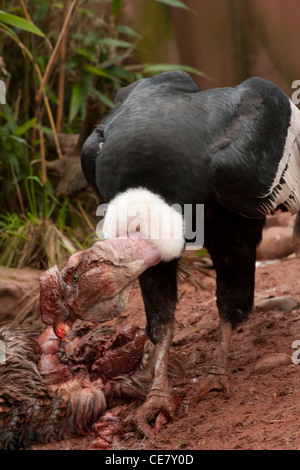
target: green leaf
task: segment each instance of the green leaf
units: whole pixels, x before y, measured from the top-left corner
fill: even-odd
[[[91,65],[85,65],[84,67],[83,65],[83,70],[84,70],[94,75],[100,76],[112,79],[113,78],[112,75],[107,72],[99,67],[89,66]]]
[[[84,35],[83,34],[84,44],[88,45],[93,46],[97,43],[99,42],[100,38],[99,39],[99,34],[98,30],[93,30],[89,33]]]
[[[20,174],[20,162],[17,156],[12,154],[12,155],[9,156],[9,162],[11,166],[14,170],[16,175],[19,176]]]
[[[17,127],[13,113],[9,105],[7,103],[3,105],[3,109],[4,113],[3,117],[7,120],[10,131],[14,133],[16,131]]]
[[[135,48],[135,45],[127,41],[117,39],[113,38],[101,38],[98,42],[98,43],[113,47],[133,48]]]
[[[81,13],[91,18],[96,18],[98,16],[98,12],[88,8],[78,8],[78,13]]]
[[[122,0],[113,0],[112,5],[112,14],[115,16],[117,16],[120,12],[122,4]]]
[[[59,210],[56,222],[57,227],[61,230],[63,230],[66,224],[66,220],[68,208],[68,200],[65,196],[63,204],[60,210]]]
[[[204,248],[195,252],[196,256],[200,257],[204,257],[208,255],[208,251]]]
[[[38,23],[42,21],[46,18],[49,6],[49,0],[46,1],[44,0],[41,4],[39,8],[36,12],[33,17],[35,23]]]
[[[7,229],[6,233],[19,238],[25,240],[29,240],[29,238],[25,235],[24,235],[21,233],[15,232],[8,230]]]
[[[110,58],[101,62],[101,68],[104,69],[108,69],[112,66],[116,64],[120,64],[130,56],[130,52],[127,51],[125,54],[116,54],[114,53],[113,57]]]
[[[200,76],[204,76],[205,74],[197,69],[194,68],[189,66],[172,64],[156,64],[152,65],[146,65],[144,69],[144,73],[155,74],[163,73],[163,72],[180,70],[185,72],[190,73],[196,74]]]
[[[74,52],[77,52],[75,53],[84,57],[92,62],[97,62],[97,58],[96,58],[94,53],[82,48],[81,48],[77,47],[79,48],[74,48]]]
[[[32,33],[41,36],[41,37],[45,37],[44,33],[36,26],[34,24],[27,20],[21,17],[14,15],[9,14],[1,10],[0,11],[0,19],[3,23],[8,24],[15,27]]]
[[[24,139],[20,137],[18,137],[14,135],[10,135],[9,137],[8,135],[8,139],[15,143],[20,144],[23,146],[24,146],[28,145]]]
[[[156,1],[167,5],[170,6],[182,8],[188,10],[189,10],[189,7],[182,2],[178,0],[156,0]]]
[[[46,134],[52,134],[52,132],[53,132],[51,128],[46,126],[42,126],[43,133]]]
[[[132,74],[124,68],[116,66],[114,66],[109,69],[110,74],[115,77],[121,78],[122,80],[129,81],[132,79]]]
[[[137,39],[142,39],[142,36],[130,27],[126,25],[118,25],[116,28],[116,29],[119,33],[134,37],[139,38]]]
[[[70,104],[69,119],[69,123],[73,121],[73,120],[77,114],[81,106],[82,98],[82,88],[80,84],[76,83],[74,83],[72,87],[71,100]]]
[[[95,90],[94,88],[93,93],[96,94],[105,105],[112,109],[115,107],[115,103],[109,98],[105,95],[97,90]]]
[[[18,127],[14,133],[15,136],[19,137],[23,135],[25,133],[31,128],[34,126],[37,120],[37,118],[36,117],[29,120],[22,125]]]
[[[39,177],[32,175],[34,176],[28,176],[27,175],[26,180],[30,181],[34,181],[38,183],[41,186],[39,187],[43,187],[43,184]]]

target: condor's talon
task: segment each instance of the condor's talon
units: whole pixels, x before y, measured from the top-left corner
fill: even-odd
[[[136,412],[125,419],[124,424],[125,428],[130,430],[135,429],[141,437],[153,438],[156,433],[154,431],[157,418],[161,412],[165,415],[167,421],[174,421],[174,414],[175,410],[172,398],[168,393],[159,393],[157,389],[154,394],[150,393],[147,400]]]
[[[153,394],[152,389],[148,396],[147,400],[141,409],[145,414],[147,421],[150,422],[156,418],[160,411],[164,412],[170,420],[174,420],[174,413],[175,411],[173,402],[170,394],[154,393]]]
[[[196,405],[207,393],[213,390],[221,391],[228,395],[230,394],[230,384],[228,374],[228,358],[229,348],[232,331],[232,327],[231,323],[220,318],[219,331],[219,339],[217,347],[214,353],[214,358],[213,362],[210,366],[206,376],[192,397],[190,405],[192,407]]]
[[[203,381],[200,386],[193,395],[190,403],[190,407],[196,406],[199,401],[209,392],[215,390],[219,391],[224,392],[226,396],[229,396],[231,392],[230,382],[229,381],[228,374],[224,371],[214,372],[214,371],[207,375],[207,376]]]
[[[127,432],[137,432],[138,435],[143,438],[144,437],[150,438],[154,436],[151,426],[148,423],[146,417],[143,412],[137,412],[139,413],[134,412],[129,415],[123,422],[123,427],[126,431]]]

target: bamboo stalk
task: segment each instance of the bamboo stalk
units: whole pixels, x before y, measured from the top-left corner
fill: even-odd
[[[81,213],[89,228],[93,231],[94,231],[94,228],[92,224],[82,206],[81,202],[77,199],[76,203]]]
[[[60,48],[60,59],[59,72],[58,95],[58,104],[56,120],[56,127],[58,132],[61,132],[62,128],[62,124],[64,105],[65,78],[65,65],[66,51],[67,31],[67,27],[63,36]],[[69,4],[69,0],[64,0],[63,19],[63,24],[65,23]]]
[[[32,23],[32,20],[25,4],[23,0],[20,0],[20,3],[24,13],[27,20],[28,21]]]
[[[43,95],[44,105],[45,105],[49,120],[51,129],[52,129],[54,139],[59,159],[62,158],[62,155],[55,125],[54,121],[53,116],[47,95],[43,91]],[[19,46],[33,63],[36,70],[37,76],[41,84],[42,78],[42,74],[38,65],[35,61],[32,54],[29,50],[22,42],[18,37],[11,34],[7,31],[0,28],[0,31],[3,31],[7,35],[11,37]]]
[[[14,115],[14,119],[16,123],[18,120],[19,113],[20,109],[20,105],[22,97],[22,90],[19,89],[18,92],[16,100]]]
[[[42,178],[42,182],[44,186],[46,185],[47,181],[46,159],[45,153],[44,136],[41,120],[39,120],[39,132],[40,146],[41,158]]]
[[[20,4],[25,16],[27,20],[33,24],[34,24],[33,20],[32,19],[24,2],[24,0],[20,0]],[[45,40],[48,46],[51,51],[53,50],[53,47],[50,41],[46,36],[45,39]]]
[[[59,158],[63,158],[60,145],[58,138],[54,120],[49,101],[45,93],[43,92],[44,105],[45,105],[47,111],[48,119],[49,117],[50,126],[52,130],[55,143],[58,155]]]
[[[67,28],[70,22],[71,17],[72,13],[78,2],[78,0],[73,0],[73,2],[66,17],[65,21],[60,34],[57,41],[51,56],[46,68],[43,78],[36,96],[36,100],[39,104],[41,101],[43,92],[51,74],[60,46],[65,34]]]
[[[25,214],[25,210],[23,200],[20,189],[15,172],[11,161],[10,160],[10,164],[13,177],[16,183],[16,189],[19,202],[22,213],[23,214]]]

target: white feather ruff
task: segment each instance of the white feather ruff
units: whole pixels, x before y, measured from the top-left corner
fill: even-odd
[[[261,204],[259,210],[266,215],[272,213],[281,203],[294,215],[300,208],[300,112],[299,110],[292,101],[290,101],[291,109],[291,117],[290,124],[287,135],[283,155],[279,163],[276,175],[268,193],[260,197],[269,197],[271,198]],[[276,187],[280,184],[280,188]],[[282,183],[279,181],[285,181]]]
[[[138,238],[149,239],[156,247],[163,261],[169,261],[179,257],[184,246],[185,241],[184,236],[184,224],[182,215],[173,207],[167,204],[159,195],[155,194],[144,188],[132,188],[118,195],[109,203],[103,224],[103,234],[104,238],[109,239],[124,236],[128,236],[132,238]]]

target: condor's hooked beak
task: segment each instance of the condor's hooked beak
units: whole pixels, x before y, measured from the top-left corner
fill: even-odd
[[[53,328],[54,332],[58,338],[65,342],[68,342],[67,337],[68,334],[76,318],[73,315],[71,310],[68,310],[65,314],[61,316],[56,319],[53,325]]]
[[[53,325],[54,332],[61,340],[65,341],[74,321],[79,319],[95,323],[99,323],[109,320],[123,312],[133,281],[149,267],[158,263],[161,259],[157,249],[147,240],[133,240],[129,238],[117,238],[115,239],[96,242],[92,247],[72,255],[62,270],[58,270],[57,266],[50,268],[40,276],[40,308],[42,321],[48,325]]]
[[[64,283],[57,266],[55,266],[45,271],[47,272],[41,274],[40,279],[40,304],[41,318],[44,323],[48,325],[53,325],[53,329],[58,338],[59,338],[63,341],[67,341],[66,337],[68,334],[75,319],[69,306],[65,303],[63,294],[64,290]]]

